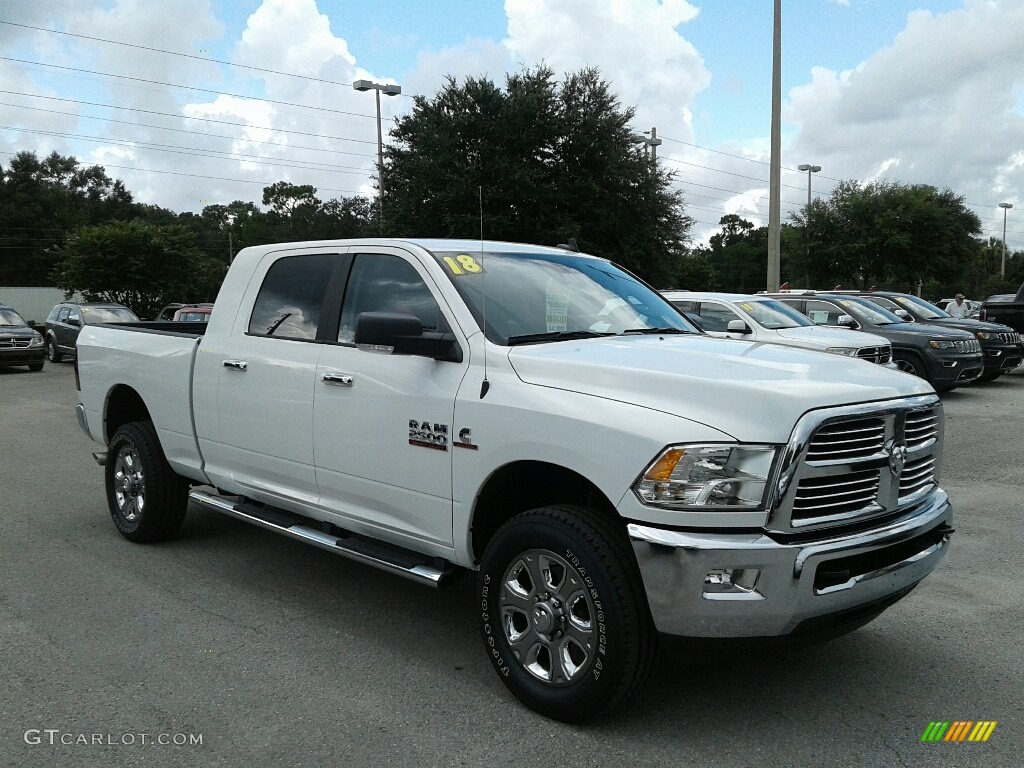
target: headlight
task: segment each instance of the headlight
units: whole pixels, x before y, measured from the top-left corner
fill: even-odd
[[[951,349],[955,347],[955,342],[948,340],[930,340],[929,342],[930,346],[936,349]]]
[[[836,354],[853,357],[856,357],[858,350],[857,348],[835,347],[829,347],[825,351]]]
[[[44,342],[42,335],[37,332],[32,338],[30,342],[30,347],[36,347],[43,346]]]
[[[777,449],[771,446],[719,445],[674,446],[666,449],[645,471],[634,485],[634,491],[644,504],[676,509],[703,510],[718,508],[753,510],[763,507],[767,491],[767,483]]]

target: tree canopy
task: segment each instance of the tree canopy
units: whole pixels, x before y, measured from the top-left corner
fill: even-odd
[[[214,275],[218,283],[224,274],[216,274],[215,266],[202,257],[190,232],[179,225],[152,225],[137,220],[80,228],[68,240],[62,250],[63,260],[56,276],[58,285],[70,295],[78,290],[86,301],[108,301],[124,304],[142,318],[154,317],[163,305],[172,301],[186,301],[208,288],[206,284]]]
[[[541,66],[507,76],[503,90],[487,78],[467,78],[461,86],[452,77],[434,98],[416,96],[412,112],[397,119],[385,157],[382,232],[405,236],[478,238],[482,230],[485,238],[555,245],[574,238],[583,250],[613,259],[655,283],[669,284],[679,270],[692,220],[684,212],[681,192],[670,187],[671,174],[653,166],[629,128],[634,109],[622,107],[596,69],[582,69],[557,83],[551,68]]]

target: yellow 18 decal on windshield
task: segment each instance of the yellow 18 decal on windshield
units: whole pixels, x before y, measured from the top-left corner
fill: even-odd
[[[445,256],[443,260],[446,265],[453,275],[474,274],[482,273],[484,271],[480,263],[475,260],[473,256],[466,254],[462,254],[455,257],[449,256]]]

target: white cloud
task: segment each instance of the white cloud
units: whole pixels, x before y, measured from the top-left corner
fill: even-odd
[[[951,188],[982,211],[1011,191],[1024,189],[1024,167],[1012,157],[1019,150],[1024,124],[1017,100],[1024,85],[1024,60],[1020,46],[1024,36],[1024,4],[1016,0],[965,0],[963,8],[942,15],[920,10],[908,15],[906,26],[889,47],[877,52],[854,69],[840,73],[816,67],[809,84],[790,90],[784,115],[800,129],[783,158],[823,165],[825,175],[834,178],[887,178],[906,183],[924,183]]]

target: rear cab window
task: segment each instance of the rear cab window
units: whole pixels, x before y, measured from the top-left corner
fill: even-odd
[[[329,282],[338,258],[336,254],[304,254],[280,258],[268,270],[254,304],[247,330],[247,335],[306,341],[316,340]]]

